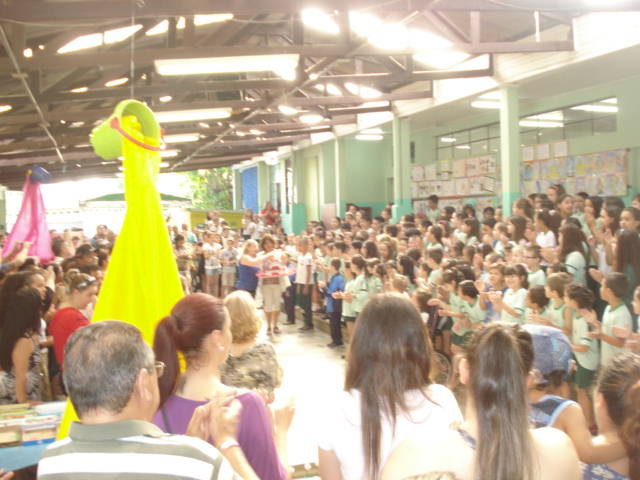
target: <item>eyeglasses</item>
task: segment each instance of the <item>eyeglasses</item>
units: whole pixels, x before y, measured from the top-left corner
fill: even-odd
[[[162,377],[165,371],[166,366],[164,362],[158,361],[154,363],[154,365],[155,371],[158,378]]]
[[[78,289],[82,289],[87,287],[93,283],[96,282],[97,279],[95,277],[89,276],[87,279],[82,282],[81,282],[75,287]]]

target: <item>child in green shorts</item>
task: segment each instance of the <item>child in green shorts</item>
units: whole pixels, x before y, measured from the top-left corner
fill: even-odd
[[[590,390],[595,379],[599,363],[599,350],[597,340],[590,337],[591,324],[597,322],[596,312],[593,308],[595,297],[591,290],[583,284],[578,282],[572,282],[565,288],[565,302],[568,308],[573,309],[572,334],[570,338],[577,365],[573,380],[576,386],[578,400],[590,428],[595,428],[595,424],[591,394]]]

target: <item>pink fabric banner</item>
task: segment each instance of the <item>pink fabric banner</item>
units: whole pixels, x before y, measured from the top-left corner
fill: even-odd
[[[27,241],[32,243],[28,255],[38,258],[42,264],[52,261],[55,257],[51,249],[51,239],[46,219],[46,212],[41,192],[39,183],[32,183],[29,176],[28,176],[23,189],[24,196],[20,212],[13,228],[7,239],[2,255],[5,256],[11,251],[16,242]]]

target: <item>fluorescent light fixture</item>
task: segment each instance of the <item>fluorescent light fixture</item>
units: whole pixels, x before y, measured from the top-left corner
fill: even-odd
[[[319,114],[304,114],[299,117],[300,121],[307,124],[313,124],[321,122],[325,118],[321,115]]]
[[[88,87],[86,86],[82,86],[84,87],[78,87],[70,90],[70,92],[75,93],[83,93],[88,91]]]
[[[137,24],[124,27],[108,30],[102,33],[96,33],[79,36],[58,49],[57,52],[61,54],[92,48],[104,45],[108,45],[120,42],[125,40],[142,28],[142,24]]]
[[[172,150],[161,150],[160,152],[160,156],[163,158],[172,158],[177,156],[178,154],[178,150]]]
[[[126,83],[130,80],[126,77],[116,79],[112,80],[105,83],[105,87],[111,87],[118,86],[126,84]]]
[[[227,21],[233,19],[234,15],[231,13],[224,13],[222,14],[217,14],[195,15],[194,20],[194,25],[197,26],[205,25],[213,23],[217,23]]]
[[[159,101],[165,103],[171,101],[173,97],[169,95],[165,95],[167,96],[163,96],[159,97]]]
[[[552,121],[564,121],[564,115],[562,111],[551,111],[553,112],[548,112],[540,114],[525,118],[524,120],[536,120],[541,121],[539,120]]]
[[[408,47],[409,43],[409,34],[406,28],[401,24],[383,24],[368,37],[369,43],[381,49],[403,49]]]
[[[30,48],[26,48],[23,50],[23,54],[25,56],[23,57],[30,58],[33,56],[33,50]]]
[[[351,94],[360,96],[365,99],[370,99],[379,97],[383,94],[380,91],[370,87],[365,86],[361,86],[351,82],[345,83],[345,87]]]
[[[164,19],[166,20],[163,20],[153,27],[145,32],[146,37],[147,36],[153,36],[162,34],[167,32],[168,30],[168,20]]]
[[[161,75],[188,75],[245,72],[258,72],[271,71],[277,74],[287,75],[296,70],[299,60],[299,54],[276,54],[272,55],[264,55],[184,59],[163,59],[154,61],[156,71]]]
[[[440,141],[444,143],[453,143],[457,141],[456,138],[452,137],[444,137],[440,138]]]
[[[70,122],[72,123],[68,126],[71,128],[77,128],[82,126],[86,123],[82,121],[76,121],[74,122]]]
[[[256,129],[250,129],[249,132],[250,134],[255,135],[260,135],[264,134],[264,132],[260,130]]]
[[[231,108],[208,108],[204,109],[199,109],[183,110],[169,111],[155,112],[156,120],[161,123],[184,122],[217,119],[229,118],[232,112]]]
[[[165,168],[170,166],[170,163],[168,162],[160,162],[159,165],[160,168]]]
[[[287,105],[281,105],[277,107],[281,114],[288,115],[294,115],[300,112],[297,109]]]
[[[618,107],[613,105],[594,105],[586,104],[588,105],[583,105],[572,107],[571,110],[584,111],[590,112],[605,113],[618,113]]]
[[[323,92],[325,91],[325,86],[322,84],[316,84],[312,87],[321,92]]]
[[[455,147],[456,149],[465,150],[469,150],[472,148],[468,145],[460,145]]]
[[[602,103],[613,104],[618,104],[617,98],[611,98],[603,100],[602,99]]]
[[[564,126],[563,122],[551,121],[546,121],[542,120],[538,121],[534,120],[520,120],[519,125],[523,127],[538,128],[559,128]]]
[[[484,94],[480,95],[480,99],[490,100],[494,100],[498,101],[501,100],[501,92],[499,91],[492,91]]]
[[[475,108],[488,109],[499,109],[500,107],[500,103],[499,101],[477,100],[472,102],[471,101],[471,106]]]
[[[316,73],[313,73],[309,74],[309,79],[314,80],[318,79],[319,77],[320,76]]]
[[[342,92],[341,91],[336,85],[332,84],[327,84],[326,86],[326,90],[329,94],[338,96],[342,95]]]
[[[181,134],[165,135],[162,140],[166,143],[183,143],[199,141],[200,139],[200,135],[196,133],[190,133],[186,134]]]
[[[373,14],[357,12],[352,10],[349,14],[349,20],[351,29],[358,35],[362,37],[368,37],[374,33],[382,24],[382,20]]]
[[[120,172],[118,172],[114,175],[119,178],[123,178],[124,177],[124,173]]]
[[[380,141],[384,139],[384,135],[374,135],[360,134],[355,136],[355,138],[360,141]]]
[[[418,62],[440,70],[445,70],[451,68],[460,63],[468,59],[470,55],[464,52],[453,50],[441,51],[433,50],[435,51],[418,53],[413,55],[413,59]]]
[[[58,49],[56,52],[61,54],[85,49],[97,47],[103,44],[103,33],[95,33],[93,34],[83,35],[76,38]]]
[[[135,33],[142,28],[142,24],[137,24],[105,31],[103,39],[105,45],[111,44],[126,40]]]
[[[242,131],[237,131],[236,130],[235,135],[239,137],[243,137],[246,136],[246,133]]]
[[[301,17],[304,24],[308,27],[314,30],[333,35],[336,35],[340,33],[340,29],[338,25],[331,16],[317,9],[304,9],[302,13]]]
[[[453,46],[453,43],[441,36],[421,29],[413,29],[409,31],[409,43],[411,47],[417,50],[426,52],[430,50],[448,48]]]
[[[121,166],[119,166],[118,169],[119,170],[123,172],[125,171],[125,167]]]
[[[297,79],[297,71],[295,67],[291,66],[284,66],[282,67],[275,68],[271,71],[277,75],[284,79],[284,80],[293,81]]]
[[[0,113],[3,113],[11,110],[12,108],[12,106],[10,105],[0,105]]]

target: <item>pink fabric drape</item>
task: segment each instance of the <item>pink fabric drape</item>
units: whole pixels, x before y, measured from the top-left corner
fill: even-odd
[[[25,241],[33,242],[27,255],[39,258],[41,263],[47,263],[51,261],[55,258],[51,248],[51,239],[46,219],[46,212],[41,192],[39,183],[32,183],[28,175],[23,190],[24,196],[20,212],[13,228],[7,239],[3,252],[3,256],[7,255],[12,249],[16,242]]]

